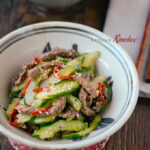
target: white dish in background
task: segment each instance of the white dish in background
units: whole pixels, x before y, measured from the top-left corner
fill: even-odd
[[[0,132],[1,132],[8,137],[22,144],[41,149],[45,149],[47,150],[51,148],[55,149],[62,148],[72,149],[77,148],[85,147],[99,142],[106,139],[120,129],[128,119],[132,113],[135,107],[137,100],[139,89],[139,85],[136,70],[133,63],[131,59],[125,51],[118,44],[112,43],[108,41],[109,37],[99,31],[89,27],[82,25],[73,23],[61,22],[45,22],[27,26],[10,33],[4,37],[0,41],[0,80],[1,78],[0,87],[0,96],[1,94],[0,105],[1,105],[0,110],[1,117],[0,118]],[[103,116],[103,126],[104,128],[99,127],[89,135],[82,139],[76,140],[63,140],[41,141],[33,138],[28,134],[19,129],[17,129],[9,125],[8,121],[5,116],[4,111],[1,107],[5,107],[9,104],[8,91],[9,84],[11,80],[20,70],[21,66],[24,62],[32,60],[36,56],[41,54],[47,42],[50,42],[52,48],[58,46],[66,49],[70,49],[75,42],[78,46],[79,53],[94,51],[100,51],[101,55],[97,62],[97,68],[99,73],[107,76],[111,76],[114,82],[113,89],[113,97],[112,101],[107,108]],[[108,123],[110,122],[114,119],[113,123]]]

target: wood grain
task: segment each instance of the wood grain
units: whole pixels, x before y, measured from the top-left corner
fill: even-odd
[[[44,13],[42,12],[39,14],[36,13],[34,5],[33,5],[26,0],[1,0],[0,3],[0,37],[2,37],[11,31],[25,25],[42,21],[57,20],[71,21],[86,24],[96,28],[102,30],[104,24],[106,12],[108,5],[109,1],[107,0],[100,1],[96,0],[87,0],[85,4],[84,2],[76,6],[72,7],[70,13],[66,12],[61,14],[49,14],[49,10]],[[150,113],[150,101],[143,99],[139,99],[138,103],[135,110],[133,114],[129,120],[116,134],[111,137],[104,150],[150,150],[150,123],[149,119]],[[7,139],[4,135],[0,134],[0,150],[13,150]]]

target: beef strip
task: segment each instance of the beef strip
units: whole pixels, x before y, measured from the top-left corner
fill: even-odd
[[[44,61],[49,61],[57,59],[56,58],[56,56],[58,56],[68,58],[74,58],[78,56],[79,56],[79,55],[78,51],[77,51],[73,49],[72,49],[68,51],[64,49],[57,47],[55,48],[49,52],[45,53],[40,56],[40,59]]]
[[[79,99],[81,100],[82,104],[81,112],[85,114],[87,116],[94,116],[95,114],[95,113],[91,108],[87,106],[88,104],[87,103],[87,99],[88,95],[83,88],[81,88],[79,94]]]
[[[92,108],[94,111],[99,112],[100,110],[100,108],[102,104],[101,98],[106,99],[107,101],[108,95],[108,91],[107,87],[104,86],[102,89],[102,97],[97,97],[96,100],[95,104]]]
[[[47,110],[47,111],[36,114],[35,115],[35,116],[40,117],[49,116],[53,115],[57,113],[61,113],[65,107],[66,105],[66,96],[63,96],[59,97],[57,101],[54,106],[53,106]],[[28,107],[22,104],[18,105],[17,104],[16,109],[17,109],[19,113],[30,114],[36,111],[39,111],[39,109],[31,108],[33,107]]]
[[[96,105],[92,107],[93,110],[97,112],[101,111],[100,110],[101,104],[102,106],[102,101],[99,100],[101,99],[97,99],[97,100],[95,104]]]
[[[20,91],[20,92],[17,97],[19,98],[23,98],[24,94],[23,96],[23,91]]]
[[[24,63],[22,67],[25,71],[26,68],[27,70],[33,68],[36,64],[34,60],[33,61],[25,63]]]
[[[86,90],[88,94],[91,94],[89,95],[93,98],[96,98],[98,95],[97,91],[90,85],[89,80],[83,77],[82,74],[74,74],[73,77],[73,79],[77,81],[77,83],[78,81],[81,86],[82,84],[82,87]]]
[[[62,66],[62,62],[61,62],[57,60],[53,60],[49,62],[44,62],[41,66],[42,70],[43,69],[50,67],[58,66]]]
[[[18,78],[15,82],[15,85],[19,85],[20,84],[25,80],[27,72],[27,69],[24,69],[23,72],[20,73]]]
[[[30,79],[32,79],[38,75],[38,74],[42,72],[42,70],[41,66],[37,66],[32,69],[28,71],[28,76],[29,74]]]
[[[62,63],[60,61],[56,60],[53,60],[49,62],[45,62],[43,63],[39,66],[37,66],[29,70],[28,72],[30,79],[32,79],[37,76],[37,75],[43,71],[43,69],[56,66],[62,66]]]
[[[69,118],[73,119],[77,118],[78,120],[82,120],[83,118],[83,117],[80,112],[79,112],[75,110],[70,106],[67,106],[65,111],[60,114],[59,113],[59,117],[64,118]]]
[[[105,99],[109,98],[108,97],[108,88],[104,86],[102,89],[102,93]]]
[[[16,81],[15,79],[14,85],[19,85],[20,84],[25,80],[28,70],[34,67],[35,66],[35,62],[33,61],[29,63],[24,63],[22,67],[23,69],[24,70],[20,73],[18,78],[17,79]]]

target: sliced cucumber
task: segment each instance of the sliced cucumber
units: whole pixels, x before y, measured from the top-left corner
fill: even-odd
[[[106,76],[96,76],[98,77],[94,78],[94,80],[92,80],[90,84],[91,84],[91,85],[94,89],[98,89],[99,84],[98,86],[98,84],[99,82],[104,83],[102,82],[106,81]]]
[[[65,68],[61,69],[58,73],[58,75],[66,76],[72,74],[74,72],[75,72],[76,69],[75,68],[76,65],[81,65],[83,67],[89,67],[96,64],[95,63],[95,62],[99,55],[99,52],[95,51],[97,52],[87,53],[83,54],[74,59],[66,64]]]
[[[6,111],[6,115],[8,119],[9,118],[11,113],[14,111],[16,105],[20,103],[19,102],[22,100],[20,98],[16,98],[14,99],[13,99],[11,103],[8,107]]]
[[[82,104],[80,100],[74,96],[70,94],[68,94],[67,96],[66,94],[66,99],[67,103],[68,103],[77,111],[79,111],[81,108]]]
[[[37,88],[37,83],[35,81],[31,81],[31,82],[26,90],[24,101],[25,105],[31,105],[33,101],[35,96],[35,92],[32,92],[34,91],[32,90]]]
[[[27,81],[28,80],[24,80],[21,84],[13,86],[11,89],[11,93],[15,93],[20,91],[23,90],[24,87]]]
[[[62,120],[58,120],[60,121],[57,121],[49,125],[45,126],[42,127],[34,131],[33,137],[35,137],[43,140],[46,139],[54,137],[57,132],[64,131],[79,131],[84,130],[87,126],[87,124],[83,122],[78,120],[68,121]]]
[[[49,78],[45,80],[44,79],[41,83],[40,81],[39,87],[41,88],[50,86],[49,85],[49,81],[48,83]]]
[[[100,115],[96,115],[93,121],[92,122],[92,123],[89,128],[85,129],[85,130],[74,133],[68,134],[63,134],[62,137],[66,139],[75,139],[83,137],[88,134],[90,133],[100,124],[101,120],[101,116]]]
[[[70,65],[66,65],[65,68],[61,69],[58,73],[59,76],[66,76],[72,74],[74,71],[75,73],[75,67]]]
[[[71,93],[75,91],[79,88],[79,83],[75,81],[71,80],[65,80],[55,85],[51,85],[50,88],[50,92],[39,92],[36,96],[37,99],[53,99],[59,97],[59,96]]]
[[[69,61],[67,60],[66,59],[62,57],[56,56],[56,60],[57,60],[65,64]]]
[[[60,82],[62,80],[60,79],[59,79],[53,76],[51,76],[50,78],[49,76],[48,83],[51,84],[55,84]]]
[[[53,103],[54,103],[58,100],[56,99],[47,99],[43,100],[39,99],[35,99],[32,104],[32,107],[35,108],[43,108],[47,107],[51,105],[53,105]]]
[[[35,108],[42,108],[48,101],[48,100],[34,99],[32,103],[32,107]]]
[[[35,119],[35,116],[33,116],[26,114],[17,114],[16,119],[17,117],[17,122],[20,124],[25,124],[23,123],[30,122],[28,123],[33,122],[31,121]]]
[[[39,83],[44,80],[48,79],[48,76],[49,72],[53,69],[49,68],[45,68],[47,69],[43,69],[43,71],[34,78],[34,81],[37,83]]]
[[[82,62],[82,67],[89,67],[91,65],[95,64],[95,62],[99,56],[100,55],[99,51],[94,51],[96,52],[88,53],[85,55],[85,59],[83,63]]]
[[[51,122],[53,122],[57,116],[57,114],[56,114],[52,116],[41,117],[37,117],[33,120],[32,120],[31,124],[43,124]]]

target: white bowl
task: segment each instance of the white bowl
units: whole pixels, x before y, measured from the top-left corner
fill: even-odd
[[[111,41],[109,37],[99,31],[89,27],[82,25],[73,23],[61,22],[45,22],[27,26],[10,33],[4,37],[0,41],[0,82],[0,96],[1,94],[0,105],[1,105],[0,110],[1,117],[0,118],[0,132],[1,132],[8,137],[20,143],[33,147],[47,150],[51,148],[55,149],[59,148],[63,148],[72,149],[79,148],[91,145],[101,141],[107,138],[113,134],[122,127],[129,118],[133,111],[135,107],[137,100],[139,90],[139,86],[137,74],[135,67],[131,59],[128,55],[123,49],[123,48]],[[11,80],[20,70],[21,66],[24,62],[32,60],[34,57],[41,54],[47,42],[50,42],[52,47],[58,46],[66,49],[70,49],[75,42],[78,46],[78,49],[80,53],[95,51],[100,51],[101,55],[97,62],[97,68],[100,74],[108,76],[112,76],[114,82],[113,89],[113,97],[112,101],[108,107],[103,115],[103,120],[101,125],[94,131],[89,135],[82,139],[76,140],[63,140],[41,141],[33,138],[28,134],[19,129],[13,127],[9,124],[2,107],[7,107],[8,103],[9,105],[8,90],[9,84]]]

